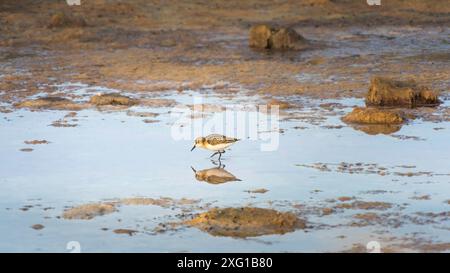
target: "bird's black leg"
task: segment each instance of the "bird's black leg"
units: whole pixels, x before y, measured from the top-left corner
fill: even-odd
[[[216,154],[220,154],[220,152],[218,151],[214,153],[209,157],[211,158],[215,156]]]
[[[218,152],[219,154],[219,159],[218,157],[219,163],[222,155],[222,152]]]

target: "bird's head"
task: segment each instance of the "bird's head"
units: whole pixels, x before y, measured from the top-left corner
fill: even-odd
[[[194,145],[191,150],[192,152],[196,147],[200,147],[204,146],[204,144],[206,140],[204,137],[197,137],[195,140]]]

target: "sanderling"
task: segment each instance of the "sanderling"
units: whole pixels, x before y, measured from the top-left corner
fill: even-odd
[[[219,154],[219,161],[223,152],[224,154],[225,152],[226,147],[227,148],[239,140],[240,139],[228,137],[222,135],[216,134],[212,134],[205,137],[199,137],[195,139],[195,143],[191,150],[191,151],[195,149],[197,147],[202,148],[216,152],[211,155],[211,158],[217,154]]]

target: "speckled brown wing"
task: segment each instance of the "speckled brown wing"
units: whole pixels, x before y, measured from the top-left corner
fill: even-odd
[[[206,137],[206,139],[207,143],[214,146],[215,145],[230,143],[233,143],[239,140],[236,138],[232,138],[217,134],[213,134]]]

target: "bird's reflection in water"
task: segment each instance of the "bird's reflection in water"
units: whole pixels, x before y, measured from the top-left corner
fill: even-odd
[[[212,184],[219,184],[236,181],[242,181],[236,177],[232,174],[226,170],[224,165],[220,165],[217,167],[201,170],[197,170],[192,167],[190,168],[194,171],[196,180],[201,181],[203,181]]]

